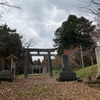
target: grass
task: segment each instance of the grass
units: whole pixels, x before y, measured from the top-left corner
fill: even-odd
[[[25,77],[24,76],[24,74],[19,74],[21,75],[16,75],[16,77],[21,78]]]
[[[81,78],[86,77],[90,75],[95,76],[97,73],[97,65],[95,65],[93,66],[86,67],[83,69],[79,69],[75,71],[73,72],[75,72],[77,77],[83,77]],[[53,75],[56,76],[59,74],[59,70],[53,70]]]
[[[86,77],[90,75],[96,78],[97,72],[98,74],[97,65],[93,65],[95,66],[90,66],[83,69],[77,70],[76,73],[77,77],[81,77],[82,78]],[[95,89],[99,89],[100,91],[100,83],[89,83],[89,86],[95,88]]]
[[[97,65],[95,65],[93,66],[86,67],[83,69],[79,69],[75,71],[73,72],[75,72],[77,77],[83,77],[81,78],[86,77],[88,76],[91,75],[93,76],[94,74],[94,77],[97,73]],[[59,74],[59,70],[53,70],[53,76],[57,76]],[[24,77],[24,74],[22,74],[17,76],[20,78]],[[46,74],[49,75],[49,72]],[[39,75],[38,73],[37,75]]]
[[[86,77],[90,75],[95,76],[97,73],[97,65],[93,65],[95,66],[90,66],[83,69],[82,69],[75,71],[76,73],[77,78],[78,77],[83,77],[81,78]]]
[[[93,65],[95,66],[90,66],[83,69],[82,69],[75,71],[77,76],[77,77],[81,77],[82,78],[86,77],[90,75],[94,77],[96,77],[97,73],[98,73],[97,66],[98,65]],[[95,88],[95,89],[99,89],[100,91],[100,83],[89,83],[89,86]]]
[[[56,76],[59,74],[59,70],[53,70],[53,75]]]

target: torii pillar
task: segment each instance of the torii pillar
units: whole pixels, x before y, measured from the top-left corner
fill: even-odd
[[[52,70],[51,57],[50,52],[48,52],[48,59],[49,71],[51,78],[53,75]]]

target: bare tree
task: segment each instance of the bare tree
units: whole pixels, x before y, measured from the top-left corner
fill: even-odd
[[[100,20],[100,0],[80,0],[79,6],[78,9],[82,11],[87,14],[92,14],[92,17],[94,15],[96,20]],[[76,1],[79,2],[79,0]],[[79,9],[79,8],[80,8],[81,9]]]
[[[29,66],[29,59],[28,61],[30,53],[28,52],[26,52],[25,56],[25,60],[24,73],[24,77],[27,78],[28,74],[28,67],[26,66]],[[35,45],[35,39],[33,38],[29,38],[25,43],[24,41],[24,46],[25,48],[29,48],[31,46]],[[30,56],[31,58],[32,61],[32,56]]]
[[[36,42],[36,41],[33,37],[28,39],[23,39],[22,42],[23,47],[28,48],[34,46]]]

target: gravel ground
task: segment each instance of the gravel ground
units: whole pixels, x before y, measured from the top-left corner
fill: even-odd
[[[92,88],[87,85],[83,83],[79,83],[75,81],[67,82],[59,82],[55,80],[55,77],[52,78],[48,76],[42,75],[29,75],[29,77],[27,79],[23,78],[18,78],[13,82],[2,82],[2,84],[0,84],[0,100],[100,100],[100,90],[95,90],[97,89]]]

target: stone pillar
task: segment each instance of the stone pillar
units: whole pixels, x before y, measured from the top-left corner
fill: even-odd
[[[98,48],[95,48],[96,57],[98,69],[98,73],[100,73],[100,47],[96,47]]]
[[[48,59],[49,71],[51,78],[53,76],[52,72],[52,68],[51,59],[50,52],[48,52]]]
[[[62,68],[70,67],[69,66],[69,62],[68,55],[62,55]]]
[[[41,74],[41,65],[37,65],[39,66],[39,74]]]
[[[59,74],[58,78],[55,80],[62,81],[72,81],[77,79],[76,75],[77,74],[73,72],[69,66],[68,55],[62,55],[62,67]]]
[[[42,72],[44,74],[48,73],[47,72],[47,70],[46,66],[44,66]]]
[[[32,70],[32,75],[34,71],[33,70],[33,65],[31,66]]]

